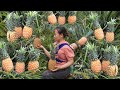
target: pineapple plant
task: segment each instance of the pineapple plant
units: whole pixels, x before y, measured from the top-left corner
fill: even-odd
[[[25,24],[26,22],[26,24],[23,29],[23,36],[25,39],[29,39],[32,35],[33,31],[33,27],[35,18],[37,16],[37,12],[35,11],[29,11],[29,12],[25,14],[27,14],[27,18]]]
[[[13,16],[13,12],[12,12],[8,14],[5,20],[6,27],[8,31],[7,32],[7,40],[11,42],[13,42],[18,39],[16,38],[18,37],[16,32],[14,31],[14,27]]]
[[[6,43],[2,41],[0,43],[0,52],[2,60],[2,69],[7,72],[11,72],[14,68],[13,63],[8,53],[7,52],[6,47]]]
[[[39,64],[38,60],[40,53],[40,51],[36,50],[32,44],[30,46],[29,55],[28,53],[29,60],[27,69],[29,70],[27,71],[32,71],[34,74],[39,68]]]
[[[102,28],[101,27],[101,26],[99,22],[99,15],[96,13],[91,12],[91,14],[89,14],[89,18],[92,22],[94,29],[94,34],[97,40],[102,40],[104,37],[104,33]]]
[[[111,43],[113,40],[114,42],[114,32],[115,30],[114,25],[116,20],[115,19],[111,19],[111,21],[107,22],[107,27],[106,38],[106,42]]]
[[[102,71],[105,72],[106,72],[107,67],[110,65],[110,59],[111,55],[110,51],[111,53],[110,49],[111,51],[111,47],[107,45],[108,46],[104,49],[103,50],[102,63],[101,62],[102,67]]]
[[[59,14],[58,18],[58,22],[60,25],[64,25],[66,21],[65,14],[66,14],[65,11],[59,11],[60,16]]]
[[[25,56],[26,52],[26,48],[25,48],[21,46],[22,47],[18,50],[16,50],[17,56],[16,57],[17,61],[15,67],[15,71],[19,74],[23,73],[25,70],[25,65],[26,57]]]
[[[111,53],[110,60],[110,64],[107,68],[106,71],[107,75],[112,76],[116,76],[118,73],[118,66],[117,66],[119,55],[119,51],[117,47],[118,46],[115,46],[111,45],[111,51],[110,49]]]
[[[55,68],[56,63],[55,56],[55,51],[53,49],[51,53],[51,58],[48,63],[48,69],[50,70],[54,70]]]
[[[76,15],[77,11],[69,11],[68,22],[70,24],[71,24],[75,23],[77,18],[76,19]]]
[[[22,37],[23,32],[22,29],[22,24],[21,20],[23,16],[21,15],[19,16],[17,12],[15,13],[13,13],[14,25],[14,29],[17,34],[18,38]]]
[[[48,11],[48,22],[53,25],[57,23],[57,19],[54,13],[52,12],[54,11]]]
[[[93,44],[89,42],[86,44],[86,47],[88,51],[88,57],[90,61],[90,67],[93,72],[97,74],[101,71],[101,63],[99,59],[98,60],[98,55],[97,48],[94,44],[93,42]]]

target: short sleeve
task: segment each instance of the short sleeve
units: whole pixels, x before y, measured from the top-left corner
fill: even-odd
[[[71,60],[72,57],[73,59],[75,55],[73,50],[68,46],[64,46],[63,48],[65,56],[66,56],[67,60]]]

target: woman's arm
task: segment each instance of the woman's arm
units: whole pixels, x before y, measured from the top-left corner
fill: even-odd
[[[72,59],[68,61],[68,62],[63,65],[59,66],[55,66],[56,69],[55,69],[51,71],[56,71],[62,69],[64,69],[70,66],[74,63],[74,59],[72,57]]]
[[[44,52],[50,60],[51,56],[49,52],[47,51],[45,47],[41,45],[40,48],[42,48]]]

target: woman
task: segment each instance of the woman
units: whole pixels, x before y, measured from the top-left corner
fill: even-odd
[[[74,63],[74,52],[71,47],[70,47],[68,42],[66,40],[65,42],[65,37],[68,36],[68,33],[65,27],[60,27],[62,26],[57,27],[54,31],[54,37],[55,43],[53,44],[56,44],[57,51],[56,52],[56,57],[55,55],[56,61],[57,63],[55,67],[57,68],[51,71],[50,70],[46,70],[44,73],[43,71],[42,78],[45,79],[64,79],[68,77],[66,76],[69,76],[71,70],[70,66]],[[40,48],[42,48],[47,56],[50,58],[51,58],[51,57],[50,53],[46,50],[44,46],[41,45]]]

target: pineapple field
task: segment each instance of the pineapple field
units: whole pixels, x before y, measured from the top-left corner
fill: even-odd
[[[71,67],[71,73],[69,77],[66,79],[120,79],[120,11],[0,11],[0,79],[42,79],[42,73],[46,70],[51,69],[49,68],[55,69],[54,65],[56,64],[55,58],[52,52],[54,45],[53,46],[54,41],[53,36],[54,38],[54,29],[58,26],[62,26],[66,27],[69,33],[69,37],[64,38],[70,43],[70,45],[74,50],[75,55],[74,59],[74,63]],[[50,53],[52,57],[53,58],[49,60],[49,59],[45,54],[43,50],[39,48],[42,44]]]

